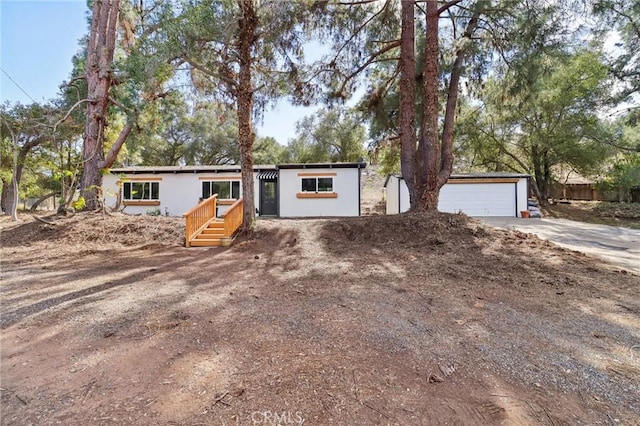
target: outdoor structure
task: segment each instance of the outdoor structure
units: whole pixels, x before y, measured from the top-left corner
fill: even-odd
[[[461,212],[471,216],[481,217],[486,216],[509,217],[520,217],[523,210],[527,210],[528,192],[528,181],[529,175],[523,174],[497,173],[476,173],[472,174],[452,174],[449,181],[441,188],[438,208],[440,212],[456,213]],[[410,206],[408,189],[403,178],[397,175],[389,175],[385,183],[386,203],[386,214],[396,214],[408,211]]]
[[[620,201],[620,194],[616,187],[607,189],[600,187],[596,184],[595,180],[576,175],[566,177],[562,177],[559,181],[554,182],[551,186],[550,193],[551,198],[558,200],[572,200],[595,201]]]
[[[170,166],[114,168],[103,178],[103,194],[106,206],[115,207],[119,204],[126,214],[158,214],[172,216],[183,216],[189,209],[217,193],[216,216],[221,217],[233,203],[242,197],[241,172],[239,165],[221,166]],[[366,163],[324,163],[315,164],[255,165],[254,170],[255,205],[259,216],[282,217],[360,216],[360,174]]]

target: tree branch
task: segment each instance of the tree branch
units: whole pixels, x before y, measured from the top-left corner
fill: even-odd
[[[120,133],[116,141],[109,151],[101,165],[101,169],[106,169],[111,167],[115,161],[120,150],[123,145],[134,127],[134,122],[128,122]]]
[[[223,81],[228,84],[233,88],[237,87],[237,82],[233,80],[226,77],[219,73],[212,72],[201,64],[195,62],[186,56],[182,56],[183,60],[192,67],[202,72],[206,75],[210,77],[217,78]]]
[[[633,18],[633,17],[628,14],[625,13],[621,10],[616,9],[616,7],[612,5],[612,10],[622,17],[626,18],[628,22],[636,36],[640,39],[640,28],[637,23]]]
[[[53,131],[55,132],[58,126],[67,119],[76,107],[83,103],[88,102],[93,102],[89,99],[82,99],[74,104],[64,116],[59,120],[54,123],[53,127]]]
[[[343,44],[338,50],[334,56],[332,62],[335,62],[342,51],[345,47],[351,43],[351,42],[361,30],[367,26],[370,22],[378,16],[384,11],[385,11],[389,4],[391,0],[387,0],[384,5],[380,9],[380,10],[374,14],[355,30],[347,40]]]
[[[76,81],[81,80],[85,80],[86,82],[86,76],[79,76],[72,78],[69,82],[65,82],[63,85],[68,87],[75,83]]]
[[[378,1],[379,0],[357,0],[359,1],[347,2],[339,1],[333,4],[345,6],[361,5],[374,3]]]
[[[349,75],[345,77],[338,93],[342,93],[345,88],[347,83],[370,65],[373,63],[380,62],[378,59],[379,56],[391,50],[400,46],[402,40],[396,40],[396,41],[381,49],[377,52],[371,55],[368,60]]]
[[[438,9],[437,14],[439,15],[441,14],[450,8],[456,5],[462,1],[463,0],[451,0],[444,4]]]
[[[109,96],[108,99],[109,101],[123,110],[130,113],[134,112],[132,109],[125,106],[115,99],[113,97]]]
[[[452,170],[453,158],[453,135],[455,123],[455,112],[457,104],[460,78],[463,70],[463,66],[468,47],[463,43],[456,53],[456,58],[451,73],[450,81],[448,90],[442,138],[440,171],[438,181],[443,183],[447,181]],[[472,17],[468,23],[462,38],[470,39],[478,25],[479,18],[483,10],[482,1],[476,8]]]

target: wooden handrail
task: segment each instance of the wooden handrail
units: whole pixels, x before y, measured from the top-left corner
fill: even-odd
[[[225,237],[232,237],[242,224],[243,220],[243,201],[241,197],[231,205],[227,211],[223,214],[224,220],[224,233]]]
[[[216,215],[216,206],[218,194],[215,194],[201,202],[195,207],[186,212],[183,216],[185,217],[186,221],[185,242],[187,247],[189,247],[192,240],[197,234],[199,232],[207,226],[210,221],[215,219]]]

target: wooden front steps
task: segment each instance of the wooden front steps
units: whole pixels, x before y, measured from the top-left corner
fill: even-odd
[[[230,238],[225,236],[224,221],[215,221],[212,222],[191,240],[190,245],[198,247],[216,247],[226,245],[222,243],[230,242]]]
[[[216,218],[217,193],[198,204],[197,206],[185,213],[186,224],[185,235],[185,243],[186,247],[190,247],[194,246],[203,247],[229,246],[232,242],[236,234],[242,223],[243,213],[243,199],[238,199],[232,204],[223,215],[222,219]]]

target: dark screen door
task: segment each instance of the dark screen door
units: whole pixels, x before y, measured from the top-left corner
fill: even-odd
[[[260,180],[260,216],[278,216],[277,201],[277,180]]]

